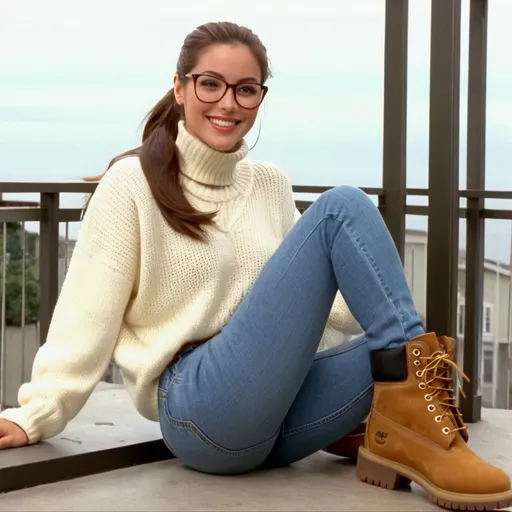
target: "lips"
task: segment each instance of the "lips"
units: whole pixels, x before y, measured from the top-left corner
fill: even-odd
[[[234,119],[224,119],[216,117],[210,116],[208,116],[209,121],[213,124],[220,127],[228,128],[233,127],[239,124],[241,121]]]

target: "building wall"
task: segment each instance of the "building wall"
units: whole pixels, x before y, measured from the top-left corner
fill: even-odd
[[[404,269],[408,284],[411,290],[416,307],[420,315],[426,319],[426,285],[427,251],[426,238],[422,238],[415,236],[410,236],[406,238],[406,243],[404,253]]]

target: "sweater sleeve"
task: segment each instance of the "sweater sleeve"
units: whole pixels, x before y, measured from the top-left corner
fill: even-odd
[[[363,333],[362,328],[352,314],[339,290],[336,295],[328,322],[328,327],[347,335],[358,335]],[[296,207],[291,184],[288,178],[287,185],[284,190],[283,206],[284,224],[284,235],[286,236],[295,224],[301,217],[301,213]]]
[[[129,180],[122,161],[114,165],[100,182],[87,207],[66,277],[54,311],[46,341],[37,354],[33,365],[31,381],[21,386],[18,396],[20,407],[4,410],[0,416],[19,425],[26,433],[31,443],[54,436],[62,431],[70,420],[78,414],[108,367],[120,329],[125,310],[132,293],[137,270],[139,234],[137,209],[130,192]]]

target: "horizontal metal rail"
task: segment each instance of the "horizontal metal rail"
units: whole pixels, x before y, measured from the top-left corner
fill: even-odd
[[[54,194],[65,193],[93,193],[98,183],[39,183],[23,182],[21,183],[0,183],[0,191],[11,193],[50,193]],[[0,222],[39,222],[43,221],[45,209],[38,207],[33,207],[34,201],[27,206],[0,206]],[[480,190],[459,190],[459,197],[469,199],[497,199],[512,200],[512,191]],[[512,220],[512,210],[488,208],[481,208],[480,217],[485,219],[506,220]],[[83,210],[79,208],[60,208],[58,214],[59,222],[80,222]],[[293,192],[300,194],[321,194],[335,187],[333,186],[293,185]],[[429,216],[429,207],[426,205],[406,205],[406,215]],[[381,188],[369,187],[360,188],[369,195],[377,196],[383,201],[385,209],[385,190]],[[428,197],[428,189],[418,188],[409,188],[406,196],[421,197]],[[309,207],[314,201],[297,199],[296,204],[301,210]],[[467,218],[466,208],[462,206],[459,210],[459,218]]]
[[[97,186],[97,183],[87,182],[0,182],[0,193],[14,193],[18,194],[31,193],[93,193]],[[458,191],[461,198],[505,199],[512,199],[512,191],[494,190],[481,190],[470,189]],[[335,185],[324,185],[320,186],[314,185],[292,185],[293,191],[297,193],[309,193],[320,194],[335,187]],[[407,188],[405,193],[409,196],[420,196],[429,197],[429,192],[428,188]],[[361,189],[369,195],[385,195],[385,189],[377,187],[361,187]]]

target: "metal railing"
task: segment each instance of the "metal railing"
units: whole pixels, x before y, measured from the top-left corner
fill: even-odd
[[[487,73],[487,0],[470,0],[467,130],[467,190],[459,190],[459,157],[461,0],[432,0],[431,19],[428,189],[406,189],[406,174],[408,11],[409,2],[405,0],[386,0],[385,59],[384,73],[383,178],[381,188],[365,189],[368,193],[377,197],[377,202],[400,254],[404,258],[406,215],[426,216],[428,221],[426,316],[428,330],[457,337],[457,312],[459,237],[459,218],[466,219],[467,242],[466,249],[464,355],[464,370],[471,381],[462,385],[467,397],[459,402],[466,421],[475,422],[481,418],[482,398],[480,388],[485,219],[512,219],[512,211],[486,208],[484,199],[512,199],[512,192],[485,190],[486,79]],[[0,223],[36,221],[40,223],[39,279],[40,283],[40,338],[44,340],[58,293],[59,224],[80,221],[81,209],[59,209],[59,193],[91,193],[96,185],[79,183],[0,183],[0,193],[40,193],[40,206],[33,208],[13,207],[0,210]],[[320,193],[329,187],[297,186],[293,187],[296,193]],[[409,196],[427,197],[428,205],[422,206],[406,204]],[[307,201],[298,200],[297,205],[302,208],[309,206]],[[467,204],[461,207],[462,198]]]
[[[34,348],[26,359],[24,342],[25,312],[25,268],[28,260],[34,260],[37,265],[38,282],[40,289],[40,304],[36,334],[38,344],[44,343],[53,311],[71,254],[68,247],[74,243],[69,238],[69,224],[80,221],[83,212],[82,208],[63,208],[59,207],[61,194],[70,193],[83,195],[93,193],[97,185],[90,183],[11,183],[0,183],[0,189],[5,193],[27,194],[40,193],[40,202],[23,206],[21,200],[17,206],[0,206],[0,230],[7,233],[9,224],[19,224],[22,242],[21,257],[22,276],[21,317],[22,348],[20,381],[24,382],[29,374]],[[466,286],[466,324],[464,345],[464,362],[465,370],[478,366],[471,377],[479,382],[481,368],[482,332],[481,325],[474,345],[466,341],[472,333],[468,326],[472,329],[478,320],[471,316],[471,288]],[[2,297],[0,343],[2,365],[0,371],[0,403],[5,405],[6,373],[6,311],[7,237],[2,237],[3,247],[1,254],[2,269],[0,277]],[[481,208],[475,218],[471,219],[472,209],[459,207],[457,218],[467,218],[468,231],[474,237],[475,224],[486,219],[512,219],[512,210],[491,209]],[[512,191],[460,190],[458,194],[459,199],[482,201],[486,198],[512,200]],[[466,283],[474,283],[483,269],[483,254],[472,254],[468,235],[468,249],[466,259]],[[391,213],[389,195],[384,188],[362,188],[366,193],[376,198],[376,202],[388,226]],[[26,222],[39,222],[38,249],[34,255],[28,252],[25,226]],[[292,188],[296,194],[320,194],[333,187],[296,185]],[[427,265],[427,290],[437,286],[440,273],[448,272],[437,264],[435,271],[429,271],[430,260]],[[404,215],[429,216],[430,205],[421,206],[405,204]],[[435,330],[430,326],[436,322],[436,314],[444,313],[428,303],[429,296],[427,291],[427,329]],[[429,198],[429,203],[434,199],[427,189],[405,189],[406,196]],[[296,199],[296,205],[301,210],[308,208],[314,200]],[[435,234],[428,232],[427,246],[436,245]],[[481,315],[482,298],[473,308],[475,316]],[[481,396],[479,391],[476,401],[472,406],[474,410],[481,408]],[[449,264],[448,258],[441,258],[441,265],[445,267]],[[458,336],[455,331],[442,331],[454,337]],[[404,254],[404,244],[398,246],[400,254]],[[64,237],[60,234],[64,226]],[[448,223],[444,219],[443,226]],[[475,265],[480,265],[479,271]]]
[[[512,219],[512,211],[486,208],[485,199],[512,199],[512,191],[485,191],[485,157],[488,0],[470,0],[468,68],[466,190],[459,190],[459,151],[461,28],[461,0],[431,0],[429,139],[428,189],[406,188],[408,40],[409,0],[386,0],[384,64],[384,102],[382,187],[364,190],[374,196],[402,259],[406,260],[406,215],[421,216],[428,220],[426,255],[426,300],[425,313],[427,329],[461,339],[463,369],[472,381],[463,385],[466,397],[459,402],[465,421],[471,423],[480,420],[482,408],[481,374],[483,351],[483,285],[487,262],[484,256],[484,239],[486,223],[489,219]],[[16,258],[21,259],[21,274],[7,286],[6,278],[14,262],[7,263],[8,238],[2,235],[0,269],[1,290],[0,405],[5,402],[5,375],[11,369],[6,360],[6,329],[13,320],[19,322],[22,334],[30,327],[35,342],[32,353],[21,352],[22,381],[29,376],[32,357],[37,347],[44,342],[63,276],[67,267],[69,224],[81,221],[81,208],[60,208],[63,193],[85,194],[94,192],[95,185],[86,183],[0,183],[0,203],[4,194],[37,194],[40,198],[34,205],[12,200],[0,208],[0,229],[2,233],[16,233],[22,241]],[[61,462],[52,460],[41,466],[39,454],[36,468],[15,459],[11,467],[1,469],[0,492],[156,461],[169,454],[162,445],[152,441],[131,446],[102,448],[95,453],[84,452],[88,462],[80,463],[82,454],[70,465],[67,451]],[[463,278],[459,276],[459,221],[462,217],[466,223],[466,253]],[[457,324],[458,291],[464,287],[465,314],[462,341]],[[512,268],[508,268],[509,300],[508,360],[511,361],[512,309]],[[5,308],[13,288],[20,291],[21,310],[11,310],[7,319]],[[295,185],[296,194],[318,194],[330,187]],[[25,226],[33,221],[39,225],[37,245]],[[33,280],[37,281],[38,305],[34,306],[29,291]],[[427,201],[427,205],[408,204],[407,200],[415,196]],[[297,207],[306,209],[310,202],[297,198]],[[507,392],[510,392],[510,363],[507,378]],[[37,309],[36,322],[28,313]]]

